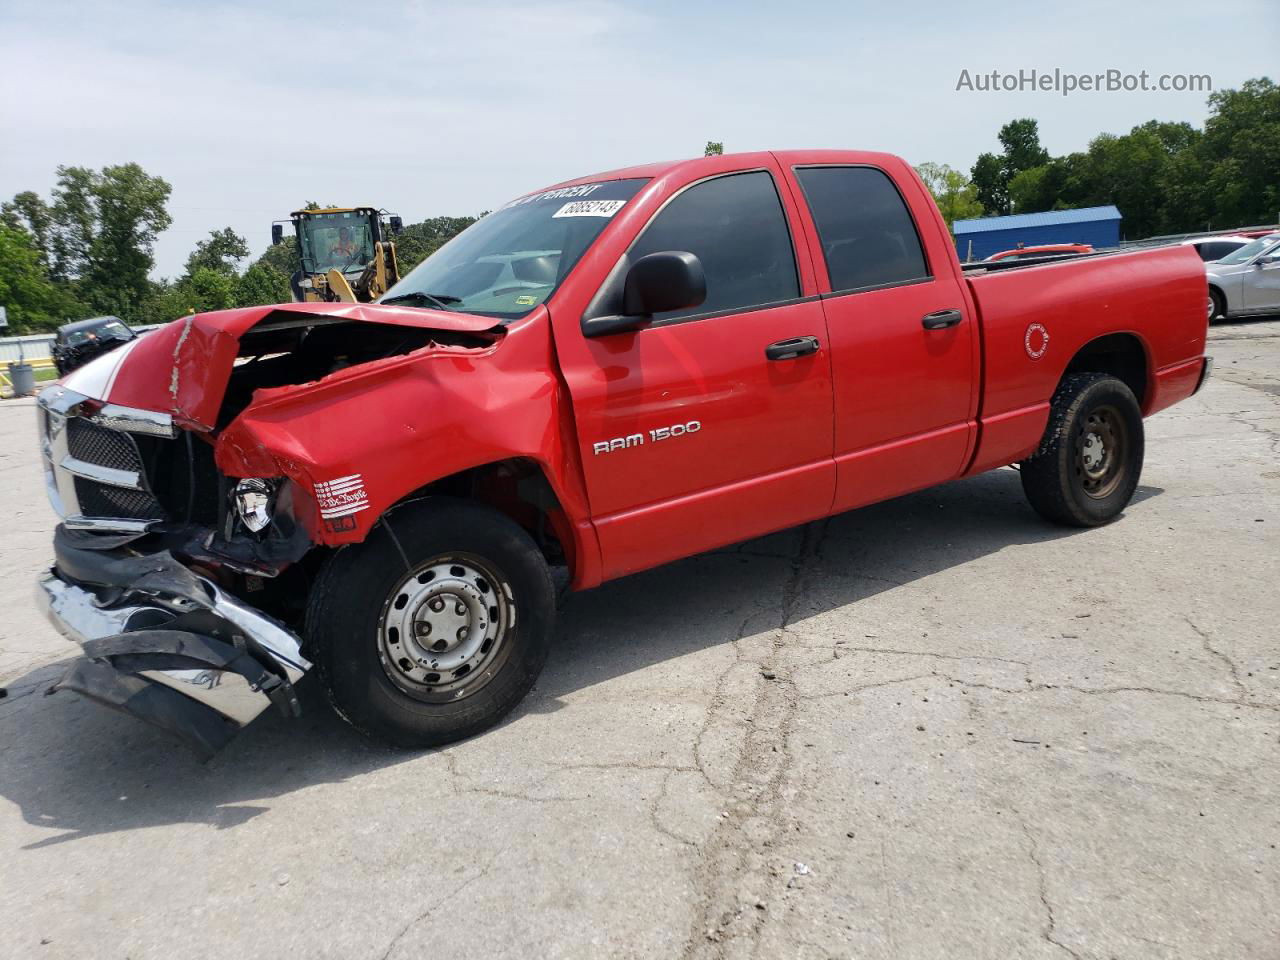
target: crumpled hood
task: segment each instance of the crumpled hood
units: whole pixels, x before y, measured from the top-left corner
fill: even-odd
[[[196,314],[171,323],[98,358],[68,376],[63,382],[68,388],[84,396],[129,407],[171,414],[178,424],[204,431],[212,431],[238,351],[240,338],[274,312],[310,314],[352,321],[459,332],[483,332],[499,325],[494,318],[426,309],[349,303],[291,303]]]

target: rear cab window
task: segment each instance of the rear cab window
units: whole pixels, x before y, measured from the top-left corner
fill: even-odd
[[[919,234],[906,203],[891,179],[882,170],[866,166],[804,166],[793,168],[817,230],[833,293],[853,292],[922,281],[932,278]]]

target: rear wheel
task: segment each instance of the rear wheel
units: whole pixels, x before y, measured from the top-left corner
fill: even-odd
[[[307,619],[308,640],[324,690],[339,713],[365,734],[401,747],[430,747],[463,738],[493,725],[515,706],[531,688],[544,663],[554,619],[554,591],[545,559],[529,535],[505,516],[483,505],[443,497],[399,508],[361,544],[343,548],[330,558],[312,590]]]
[[[1121,380],[1105,374],[1087,373],[1066,376],[1054,396],[1045,437],[1037,453],[1020,465],[1022,487],[1033,508],[1047,519],[1068,525],[1086,527],[1097,526],[1114,520],[1131,500],[1140,476],[1144,453],[1144,434],[1141,410],[1131,390]]]

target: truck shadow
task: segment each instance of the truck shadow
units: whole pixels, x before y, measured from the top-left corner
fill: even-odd
[[[1003,469],[871,506],[628,577],[570,597],[561,615],[561,635],[549,666],[525,709],[538,710],[540,703],[689,652],[826,613],[1015,546],[1083,536],[1081,550],[1090,531],[1056,526],[1039,518],[1026,503],[1016,471]],[[1139,485],[1128,509],[1164,492],[1161,488]]]
[[[556,644],[543,675],[527,700],[488,737],[507,737],[516,750],[523,717],[563,709],[562,697],[624,675],[681,657],[782,623],[785,596],[792,621],[842,607],[1014,546],[1089,534],[1045,524],[1025,505],[1016,473],[1000,470],[703,555],[607,584],[564,600]],[[101,834],[176,823],[204,823],[219,829],[233,828],[270,810],[270,799],[321,784],[343,782],[386,767],[423,759],[423,755],[387,749],[366,741],[335,716],[308,678],[299,688],[305,712],[300,720],[285,720],[268,711],[209,764],[203,764],[159,731],[66,694],[46,698],[41,692],[66,669],[66,661],[35,670],[9,684],[10,696],[0,702],[0,794],[19,807],[27,824],[62,831],[26,845],[28,850]],[[1164,491],[1142,485],[1131,509]]]

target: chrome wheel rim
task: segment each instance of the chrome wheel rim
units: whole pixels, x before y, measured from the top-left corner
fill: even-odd
[[[1117,408],[1104,406],[1091,411],[1081,425],[1076,438],[1076,473],[1084,492],[1092,498],[1101,499],[1111,495],[1120,484],[1124,476],[1128,436],[1124,421]]]
[[[431,558],[404,577],[388,595],[380,612],[377,638],[380,661],[389,679],[404,692],[425,701],[453,701],[475,693],[494,676],[510,652],[506,640],[514,624],[515,606],[510,585],[490,563],[474,555],[452,554]]]
[[[1211,294],[1208,298],[1207,309],[1207,318],[1212,320],[1215,314],[1215,304],[1214,299]]]

